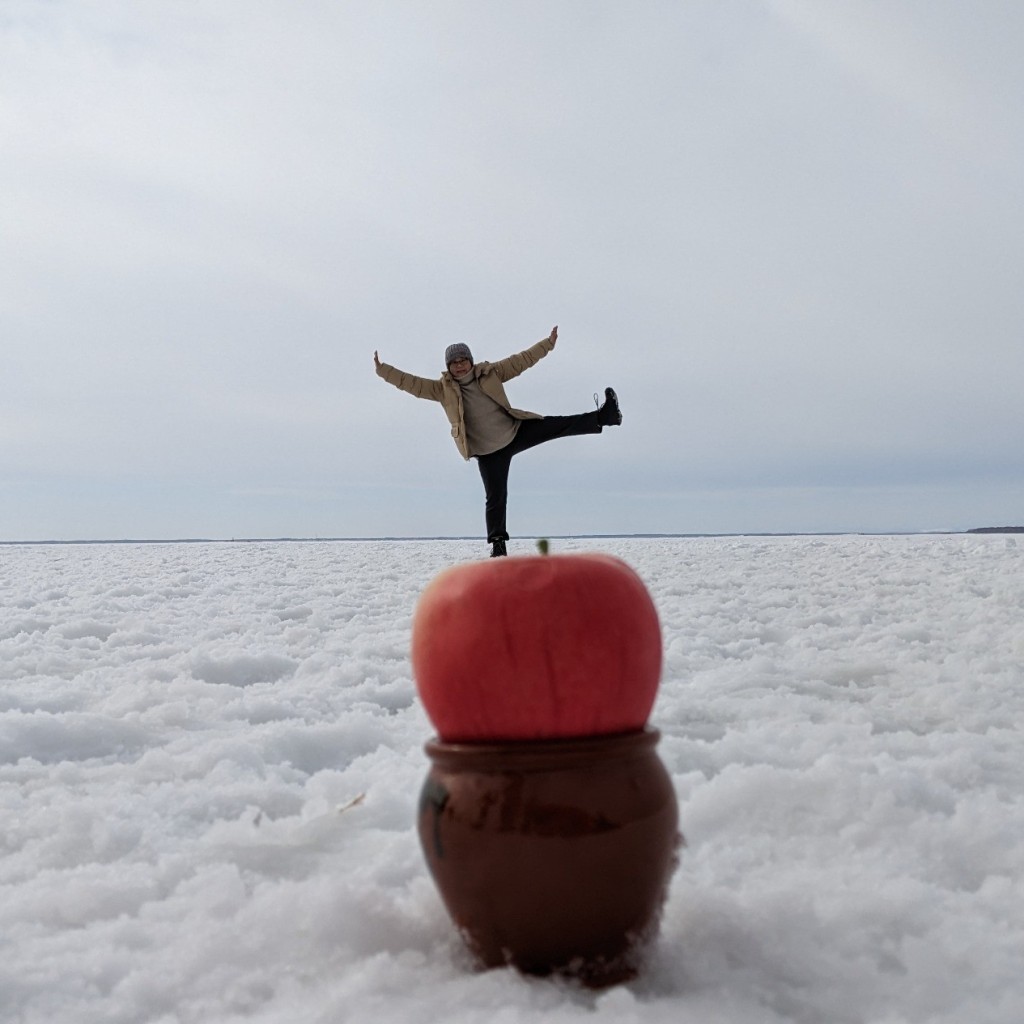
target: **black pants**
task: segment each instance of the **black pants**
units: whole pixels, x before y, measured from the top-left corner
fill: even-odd
[[[585,434],[600,433],[602,428],[596,411],[569,416],[549,416],[539,419],[522,420],[515,438],[506,446],[493,453],[476,457],[485,490],[485,509],[488,543],[508,539],[506,524],[507,490],[508,475],[512,458],[518,453],[556,438]]]

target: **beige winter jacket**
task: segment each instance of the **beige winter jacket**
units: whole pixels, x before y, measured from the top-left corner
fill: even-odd
[[[406,373],[382,362],[376,372],[388,383],[416,397],[440,402],[451,425],[451,434],[464,459],[470,459],[466,436],[461,387],[447,370],[436,380],[421,377]],[[518,419],[538,419],[543,417],[536,413],[512,408],[503,388],[503,383],[518,376],[550,352],[555,345],[549,336],[525,350],[495,363],[481,362],[474,364],[473,372],[482,390]]]

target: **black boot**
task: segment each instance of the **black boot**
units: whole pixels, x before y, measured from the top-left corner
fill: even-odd
[[[617,396],[613,388],[607,387],[605,390],[605,403],[598,408],[598,422],[603,426],[614,426],[621,425],[622,421],[622,416],[618,401]]]
[[[502,557],[507,556],[506,544],[504,539],[497,539],[492,542],[492,547],[490,557]]]

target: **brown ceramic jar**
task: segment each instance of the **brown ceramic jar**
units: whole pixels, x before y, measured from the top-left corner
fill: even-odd
[[[655,750],[660,733],[646,728],[636,732],[576,739],[463,744],[432,741],[425,746],[432,765],[421,792],[418,829],[426,859],[449,913],[478,960],[486,967],[510,965],[530,974],[568,973],[595,987],[615,983],[636,975],[645,945],[654,937],[680,845],[677,802],[670,778]]]

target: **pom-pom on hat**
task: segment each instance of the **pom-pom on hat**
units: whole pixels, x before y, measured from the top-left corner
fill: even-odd
[[[469,346],[463,343],[455,343],[447,347],[445,353],[445,366],[448,367],[454,361],[461,358],[467,358],[472,364],[473,358]]]

